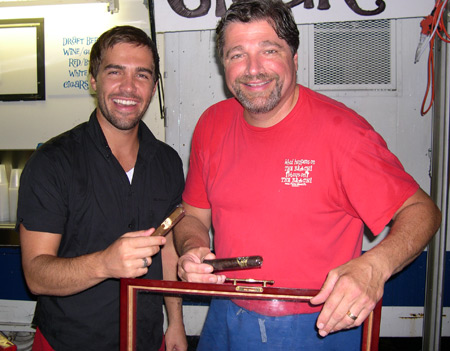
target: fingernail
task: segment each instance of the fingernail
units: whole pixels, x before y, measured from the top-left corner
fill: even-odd
[[[320,330],[324,328],[324,324],[322,323],[321,322],[318,326],[319,331]]]

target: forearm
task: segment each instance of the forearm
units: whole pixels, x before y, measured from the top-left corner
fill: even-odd
[[[186,215],[174,229],[175,245],[180,256],[178,263],[178,276],[184,281],[192,282],[215,283],[223,283],[226,277],[222,275],[213,274],[213,266],[202,263],[204,259],[214,259],[215,255],[210,251],[210,243],[209,230],[211,226],[211,210],[198,208],[182,203],[186,211]]]
[[[186,351],[187,347],[186,332],[184,326],[182,314],[182,298],[164,296],[168,320],[168,326],[165,333],[166,351]]]
[[[164,296],[164,300],[168,319],[168,323],[169,325],[173,325],[175,324],[179,326],[184,326],[183,320],[182,305],[182,298],[180,297],[168,296]]]
[[[183,320],[182,305],[182,298],[173,296],[164,296],[165,305],[168,321],[168,328],[166,334],[166,350],[182,350],[186,349],[187,345]],[[177,281],[177,266],[178,256],[173,243],[173,232],[170,232],[166,237],[167,241],[161,251],[162,255],[163,269],[163,279],[166,280]]]
[[[396,215],[389,233],[379,244],[364,254],[371,258],[375,259],[379,264],[384,265],[383,270],[387,280],[392,275],[399,272],[419,256],[439,228],[441,221],[441,214],[439,210],[431,200],[419,189],[415,196],[417,196],[416,201],[403,207]]]
[[[151,264],[153,255],[160,251],[160,246],[165,244],[166,238],[159,236],[150,236],[154,229],[127,233],[120,237],[104,250],[72,258],[58,257],[58,251],[61,235],[50,233],[29,231],[21,224],[20,234],[23,271],[29,287],[34,294],[57,295],[61,296],[74,294],[89,288],[108,278],[133,278],[141,276],[147,273],[148,267],[143,264],[145,258],[146,265]]]
[[[210,243],[209,230],[211,226],[211,209],[202,209],[191,206],[184,202],[183,203],[186,214],[184,218],[174,227],[174,241],[176,249],[179,255],[182,256],[188,251],[195,248],[210,248]]]
[[[161,251],[162,256],[163,270],[163,280],[177,281],[177,267],[178,257],[177,253],[173,244],[173,232],[169,232],[169,233],[166,237],[167,241]],[[169,323],[178,323],[183,324],[182,311],[182,299],[178,297],[168,296],[164,296],[167,314],[168,315]]]
[[[27,283],[33,294],[40,295],[50,295],[63,296],[75,294],[91,287],[99,283],[105,279],[96,268],[99,267],[98,258],[98,253],[96,253],[73,258],[62,258],[50,255],[43,254],[35,257],[28,266],[25,272]]]
[[[174,231],[175,233],[175,245],[178,252],[181,257],[185,253],[191,249],[201,247],[210,247],[210,240],[209,236],[208,231],[205,226],[200,223],[197,219],[191,216],[187,215],[177,226]]]

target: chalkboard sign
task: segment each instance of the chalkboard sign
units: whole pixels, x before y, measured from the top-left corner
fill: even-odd
[[[45,69],[44,46],[44,18],[31,18],[29,19],[18,19],[0,20],[0,101],[45,100]]]

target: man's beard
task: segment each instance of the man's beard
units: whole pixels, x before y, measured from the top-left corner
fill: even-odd
[[[137,125],[138,125],[142,118],[146,110],[144,108],[143,113],[138,115],[131,119],[125,118],[121,118],[110,112],[105,102],[98,99],[98,107],[105,118],[108,122],[116,128],[120,130],[124,130],[124,131],[133,129]]]
[[[275,88],[270,92],[269,96],[263,95],[262,94],[248,95],[240,88],[241,84],[245,84],[248,82],[256,80],[267,80],[273,78],[263,74],[255,76],[245,76],[237,79],[233,85],[233,89],[236,97],[238,101],[242,104],[245,109],[251,113],[257,114],[266,113],[272,110],[280,103],[281,97],[282,84],[281,84],[278,75],[274,78],[276,83]]]

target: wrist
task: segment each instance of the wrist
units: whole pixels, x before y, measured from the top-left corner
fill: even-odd
[[[96,252],[89,255],[90,257],[88,260],[88,264],[89,266],[94,268],[92,271],[94,275],[93,279],[94,278],[101,279],[105,279],[109,278],[106,268],[106,266],[103,251],[99,251],[101,252]]]
[[[391,263],[391,261],[389,257],[380,252],[374,252],[373,249],[368,251],[361,256],[361,258],[367,260],[368,264],[372,267],[373,273],[378,275],[381,280],[385,282],[391,277],[394,272],[394,268]]]

